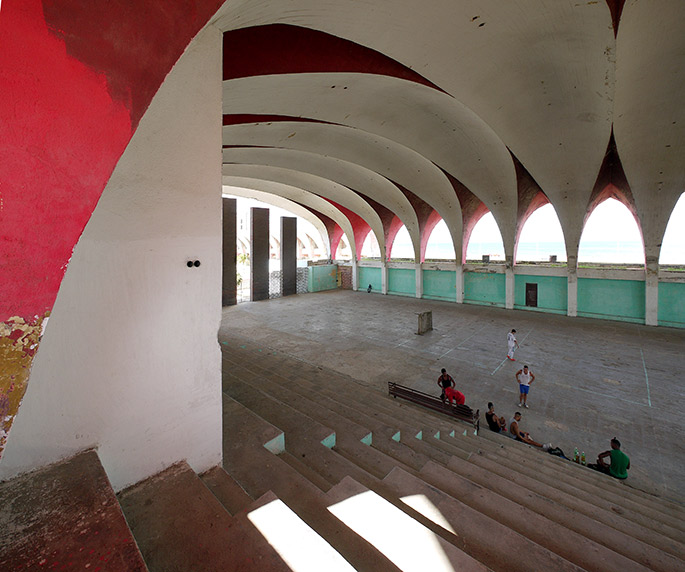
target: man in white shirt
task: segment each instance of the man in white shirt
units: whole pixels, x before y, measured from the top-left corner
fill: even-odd
[[[522,407],[528,408],[527,401],[527,397],[529,392],[530,384],[534,381],[535,377],[526,364],[522,369],[517,372],[515,376],[518,384],[519,384],[520,400],[519,406]]]
[[[516,330],[512,329],[507,335],[508,350],[507,357],[510,361],[516,361],[513,356],[514,356],[515,349],[519,347],[518,343],[515,336]]]

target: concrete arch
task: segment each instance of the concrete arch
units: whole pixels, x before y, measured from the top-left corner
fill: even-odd
[[[353,229],[349,219],[336,207],[328,201],[313,193],[297,187],[274,181],[259,179],[254,179],[248,176],[223,175],[222,180],[224,185],[257,190],[276,195],[295,203],[309,207],[329,217],[341,228],[343,233],[347,235],[353,255],[356,259],[357,253]],[[328,244],[329,252],[333,255],[331,245]]]
[[[487,205],[498,219],[512,249],[516,218],[517,188],[515,169],[509,151],[488,125],[469,109],[451,97],[428,87],[395,78],[360,74],[337,73],[333,74],[290,74],[244,78],[224,82],[224,113],[269,114],[274,113],[311,118],[351,126],[380,135],[414,149],[458,179]]]
[[[375,234],[380,246],[383,257],[385,256],[385,241],[382,223],[378,215],[369,204],[358,195],[344,186],[319,176],[283,168],[259,165],[238,165],[230,164],[223,166],[223,173],[227,175],[274,181],[295,187],[337,203],[342,207],[350,210],[362,219]]]
[[[267,123],[232,125],[223,127],[223,145],[246,145],[279,147],[316,152],[363,166],[404,187],[435,209],[448,226],[458,257],[462,248],[462,215],[460,206],[451,184],[443,172],[430,161],[412,149],[381,136],[346,126],[286,121]]]
[[[375,172],[357,164],[333,157],[325,156],[309,152],[289,149],[267,148],[232,148],[223,149],[223,163],[261,164],[301,171],[329,179],[367,196],[393,212],[407,228],[414,246],[415,260],[419,260],[420,244],[419,224],[416,214],[408,200],[395,185]]]
[[[247,198],[255,199],[267,204],[284,209],[308,221],[318,230],[327,258],[330,257],[330,244],[327,230],[324,223],[309,210],[303,207],[298,203],[270,193],[253,188],[237,187],[230,187],[230,194],[236,196]],[[307,233],[302,231],[298,228],[298,238],[306,244],[309,244],[308,249],[313,252],[313,248],[310,243],[313,239]],[[223,191],[229,190],[226,186]]]
[[[441,2],[438,10],[430,10],[409,0],[365,4],[357,7],[356,18],[349,18],[349,6],[332,0],[323,0],[315,5],[304,1],[289,3],[287,9],[275,3],[252,11],[241,4],[225,5],[217,17],[217,25],[227,29],[278,22],[310,27],[375,49],[414,70],[475,112],[519,159],[537,181],[556,208],[568,244],[577,244],[582,228],[579,223],[610,135],[615,91],[615,64],[617,53],[611,12],[604,2],[574,3],[540,0],[531,9],[524,3],[483,0],[466,18],[462,3]],[[484,201],[502,227],[506,247],[513,248],[513,234],[503,225],[506,221],[478,190],[464,179],[466,185]],[[670,20],[675,27],[681,19],[676,17]],[[417,34],[417,30],[430,30],[430,34]],[[643,3],[645,13],[654,7]],[[682,36],[676,30],[670,37]],[[632,43],[637,50],[642,42]]]

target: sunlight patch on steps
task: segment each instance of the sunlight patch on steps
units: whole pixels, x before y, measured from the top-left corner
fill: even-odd
[[[455,535],[456,533],[447,520],[436,506],[423,494],[418,494],[402,497],[400,500],[433,522]]]
[[[332,572],[354,572],[354,568],[318,534],[297,516],[285,503],[277,499],[247,514],[248,518],[294,572],[319,572],[323,571]]]
[[[374,546],[399,568],[406,572],[453,572],[453,568],[436,535],[430,530],[372,491],[366,491],[330,506],[328,510],[355,532]]]

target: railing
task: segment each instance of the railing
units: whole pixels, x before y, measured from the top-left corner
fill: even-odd
[[[452,405],[447,402],[443,402],[440,398],[393,382],[388,382],[388,386],[389,394],[396,398],[399,397],[433,410],[456,418],[472,424],[477,432],[479,429],[479,409],[474,411],[467,405]]]

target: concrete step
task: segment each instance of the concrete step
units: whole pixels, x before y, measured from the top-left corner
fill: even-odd
[[[670,552],[677,549],[674,542],[664,543],[672,550],[667,553],[643,540],[650,531],[634,526],[631,534],[618,530],[615,526],[624,524],[619,516],[603,511],[600,522],[600,509],[579,500],[574,503],[553,487],[547,487],[514,471],[496,471],[494,462],[489,462],[484,468],[475,462],[483,460],[477,455],[473,455],[471,462],[466,462],[454,457],[446,467],[462,477],[487,489],[546,519],[545,530],[550,533],[556,529],[555,536],[559,536],[565,527],[568,532],[564,535],[567,539],[575,534],[580,535],[625,556],[649,569],[665,571],[671,570],[680,560]],[[589,512],[581,512],[577,510],[582,504]],[[624,569],[625,563],[618,561],[618,569]],[[583,544],[576,538],[573,542],[574,546]],[[533,518],[529,516],[526,522],[531,522]]]
[[[456,483],[454,488],[467,497],[477,496],[479,505],[494,507],[486,512],[471,506],[460,498],[428,484],[420,478],[397,469],[383,481],[395,490],[397,495],[451,533],[453,542],[494,571],[513,571],[575,569],[580,568],[602,572],[613,570],[622,571],[635,569],[631,561],[596,544],[567,531],[561,526],[536,530],[536,526],[545,523],[535,515],[529,516],[526,511],[514,506],[502,506],[502,512],[507,509],[502,519],[496,508],[500,502],[497,496],[465,481]],[[530,538],[526,533],[528,528],[534,530],[534,538]]]
[[[224,467],[251,496],[257,498],[271,490],[297,514],[300,518],[325,539],[349,562],[359,571],[397,572],[397,568],[375,548],[339,521],[327,510],[328,502],[323,492],[275,454],[266,449],[263,445],[269,439],[273,440],[274,432],[279,431],[266,421],[225,394],[223,400],[224,454]],[[272,445],[271,450],[278,451]]]
[[[345,524],[376,546],[399,568],[406,572],[450,572],[457,570],[468,572],[485,572],[487,567],[445,540],[376,493],[347,476],[327,494],[330,503],[329,510]]]
[[[353,410],[333,399],[327,398],[313,392],[299,393],[263,377],[257,382],[244,381],[236,377],[227,383],[231,385],[246,383],[257,390],[263,390],[268,396],[277,395],[279,401],[334,430],[336,435],[335,451],[354,462],[357,466],[380,479],[396,466],[397,460],[386,456],[379,449],[369,448],[373,440],[373,432],[365,422],[370,421],[373,426],[385,430],[387,426],[383,423],[359,413],[359,407]],[[307,395],[311,395],[315,399],[311,399]]]
[[[605,490],[610,494],[619,494],[621,498],[625,498],[632,502],[645,507],[649,510],[652,517],[662,520],[658,513],[665,515],[664,522],[685,532],[685,505],[680,505],[664,498],[631,486],[630,477],[622,482],[591,470],[574,462],[567,472],[573,477],[591,485]],[[503,439],[507,440],[509,438],[488,431],[482,431],[481,436],[488,441],[497,443]],[[569,459],[574,451],[565,451]],[[545,463],[549,463],[557,459],[547,459]],[[587,460],[594,463],[593,459]]]
[[[641,526],[678,541],[685,537],[680,529],[673,526],[673,518],[658,511],[653,510],[641,503],[636,503],[630,495],[623,496],[619,493],[624,489],[619,482],[611,493],[602,487],[596,486],[596,482],[611,478],[583,467],[579,467],[574,463],[563,460],[550,455],[541,454],[536,450],[532,456],[526,446],[509,439],[502,447],[485,455],[502,465],[528,476],[571,495],[579,496],[594,504],[599,508],[617,513]],[[588,474],[578,479],[578,469]],[[561,472],[564,479],[558,478]]]
[[[583,566],[588,566],[596,570],[649,570],[651,569],[625,556],[622,550],[612,552],[611,548],[602,544],[597,539],[585,537],[564,524],[559,524],[546,516],[530,510],[529,505],[521,496],[515,501],[460,475],[454,472],[453,467],[447,468],[431,462],[424,467],[419,475],[424,480],[483,514],[491,517],[534,542]],[[539,501],[543,498],[531,491],[526,491],[531,500]],[[587,559],[593,560],[602,555],[597,564],[590,564]]]
[[[64,569],[98,569],[104,572],[143,571],[147,568],[96,452],[91,450],[79,454],[69,459],[18,477],[0,484],[0,571]]]
[[[221,503],[231,515],[235,515],[250,506],[254,501],[250,496],[220,465],[200,475],[200,477],[207,487]]]
[[[221,571],[281,570],[285,572],[291,570],[270,545],[256,529],[232,518],[221,504],[186,463],[180,463],[119,493],[120,503],[147,564],[151,572]]]
[[[335,483],[328,480],[312,469],[306,464],[301,461],[288,451],[283,452],[278,454],[278,458],[280,459],[294,469],[308,481],[314,485],[323,492],[327,492]]]
[[[272,492],[268,492],[257,500],[240,518],[253,524],[292,570],[324,570],[332,572],[354,572],[354,568],[324,539],[312,529],[291,509]]]

